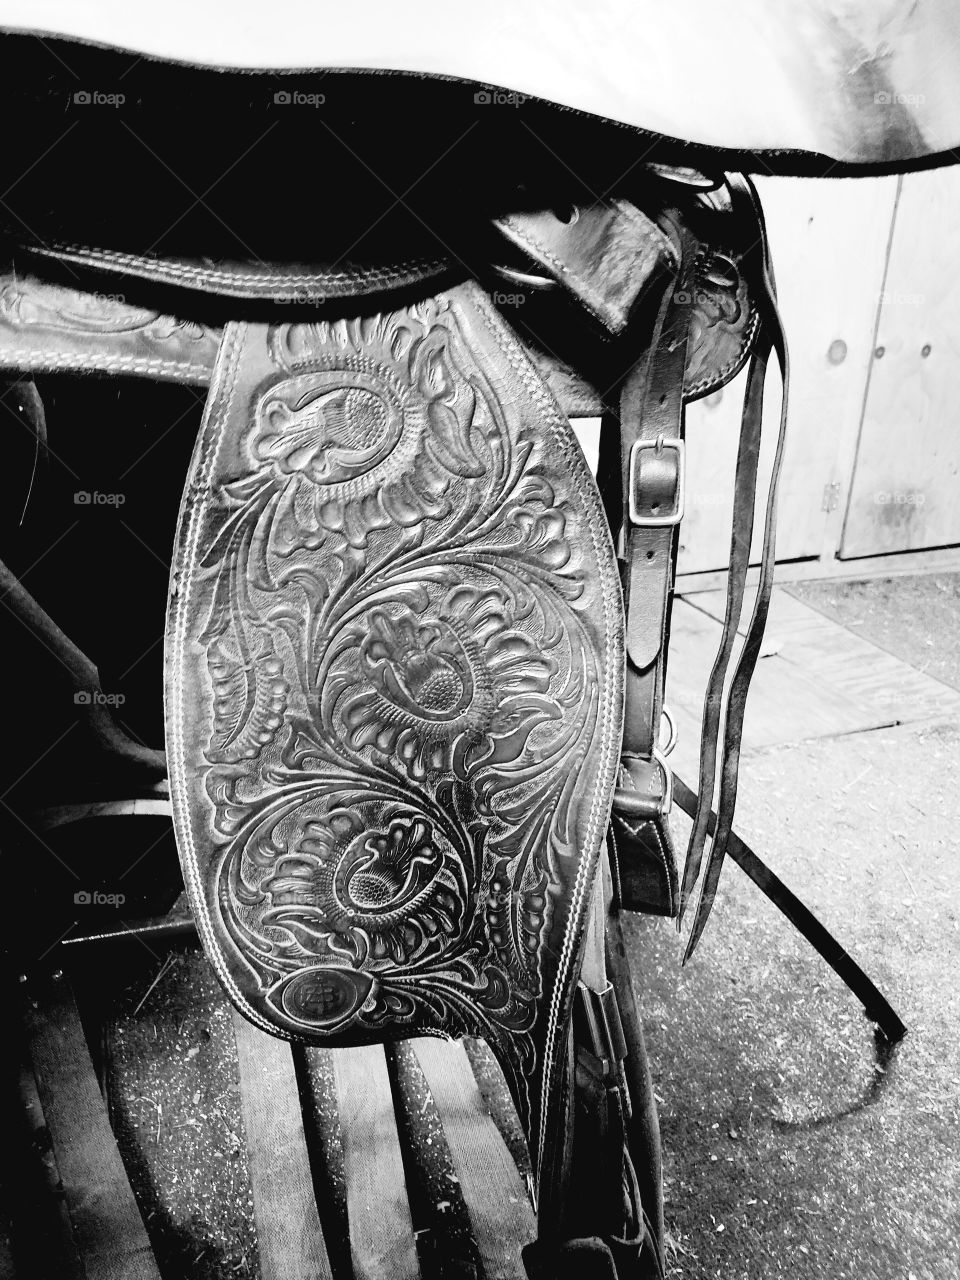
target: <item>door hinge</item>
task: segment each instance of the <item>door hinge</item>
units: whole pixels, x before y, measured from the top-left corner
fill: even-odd
[[[828,513],[833,511],[839,506],[840,492],[841,487],[839,482],[834,482],[824,486],[822,505],[822,511]]]

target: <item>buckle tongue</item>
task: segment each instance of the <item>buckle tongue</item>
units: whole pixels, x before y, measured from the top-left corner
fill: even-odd
[[[630,522],[634,527],[649,528],[671,527],[680,523],[684,513],[685,464],[685,444],[680,438],[665,439],[661,434],[655,441],[638,440],[633,443],[629,457],[628,497]],[[676,479],[670,505],[673,509],[664,514],[652,514],[640,511],[639,460],[640,452],[654,450],[658,456],[665,450],[672,450],[676,456]]]

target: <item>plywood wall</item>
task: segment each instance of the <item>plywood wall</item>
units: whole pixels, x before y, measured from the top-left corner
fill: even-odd
[[[767,215],[778,289],[792,356],[789,438],[781,490],[778,560],[802,566],[804,574],[841,570],[844,562],[901,553],[960,544],[960,209],[959,168],[894,178],[827,180],[767,179],[757,183]],[[729,540],[731,490],[744,377],[690,410],[688,417],[688,495],[679,568],[684,575],[724,568]],[[764,455],[769,466],[780,387],[768,387],[769,426]]]

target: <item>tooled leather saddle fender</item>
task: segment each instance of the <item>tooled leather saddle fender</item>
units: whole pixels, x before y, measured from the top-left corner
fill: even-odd
[[[651,168],[646,210],[622,197],[563,210],[505,212],[483,234],[493,251],[486,271],[467,279],[456,262],[378,264],[368,271],[194,262],[68,247],[18,246],[15,266],[0,283],[0,362],[21,374],[69,370],[208,384],[207,402],[184,493],[171,578],[166,641],[167,758],[180,860],[203,945],[233,1002],[256,1025],[281,1036],[334,1047],[418,1034],[483,1035],[499,1059],[527,1133],[538,1182],[541,1239],[598,1235],[659,1268],[659,1206],[638,1193],[623,1132],[632,1106],[610,1102],[628,1057],[623,989],[612,992],[603,920],[613,904],[675,916],[681,904],[668,828],[671,774],[659,740],[675,534],[683,509],[683,404],[726,383],[751,357],[728,631],[739,622],[753,505],[762,371],[775,318],[767,278],[762,222],[752,191],[742,180]],[[601,1097],[605,1128],[621,1134],[606,1224],[580,1221],[571,1189],[572,1114],[592,1089]],[[203,292],[232,299],[237,316],[213,327],[132,303],[138,279],[173,301]],[[603,415],[598,487],[570,425],[568,411]],[[535,299],[520,333],[508,323],[495,300],[524,289]],[[721,725],[708,699],[705,751],[717,751]],[[63,284],[65,269],[81,270],[86,289]],[[720,654],[713,684],[722,689],[728,655]],[[703,842],[688,857],[689,893]],[[128,300],[109,293],[121,272]],[[705,764],[707,814],[714,787]]]

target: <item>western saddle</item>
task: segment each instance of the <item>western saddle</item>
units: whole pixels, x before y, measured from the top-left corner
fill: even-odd
[[[141,384],[145,414],[165,383],[205,392],[175,535],[165,636],[165,753],[141,745],[107,704],[96,668],[10,570],[3,569],[7,605],[69,671],[88,740],[111,766],[80,764],[81,789],[168,787],[183,878],[205,955],[237,1010],[262,1031],[303,1044],[340,1048],[425,1036],[482,1038],[496,1056],[522,1124],[531,1160],[539,1236],[523,1254],[530,1276],[664,1274],[656,1112],[617,918],[622,909],[692,920],[685,959],[701,937],[729,853],[827,954],[830,938],[733,833],[741,727],[772,591],[777,487],[786,423],[788,367],[762,213],[747,171],[846,172],[917,163],[960,133],[949,113],[881,109],[911,66],[902,40],[883,80],[877,58],[860,68],[877,101],[852,92],[835,55],[857,40],[817,46],[816,65],[836,97],[787,120],[790,75],[775,61],[770,111],[715,137],[703,119],[648,133],[663,117],[641,75],[605,88],[602,76],[561,90],[549,47],[537,52],[519,16],[527,76],[505,74],[424,23],[421,65],[399,35],[396,58],[360,46],[357,25],[332,14],[325,66],[400,68],[408,74],[211,68],[19,33],[2,41],[7,119],[30,113],[30,128],[8,140],[9,171],[23,175],[4,199],[6,242],[0,293],[0,365],[38,448],[48,448],[41,387],[95,378]],[[678,529],[684,513],[684,408],[748,369],[736,471],[725,624],[706,694],[697,793],[673,777],[663,696]],[[764,516],[758,590],[736,663],[754,526],[765,373],[773,357],[784,391]],[[830,956],[893,1040],[903,1027],[851,960]],[[569,418],[601,418],[597,475],[588,467]],[[694,820],[679,876],[667,815],[677,802]],[[149,629],[119,600],[103,631]]]

